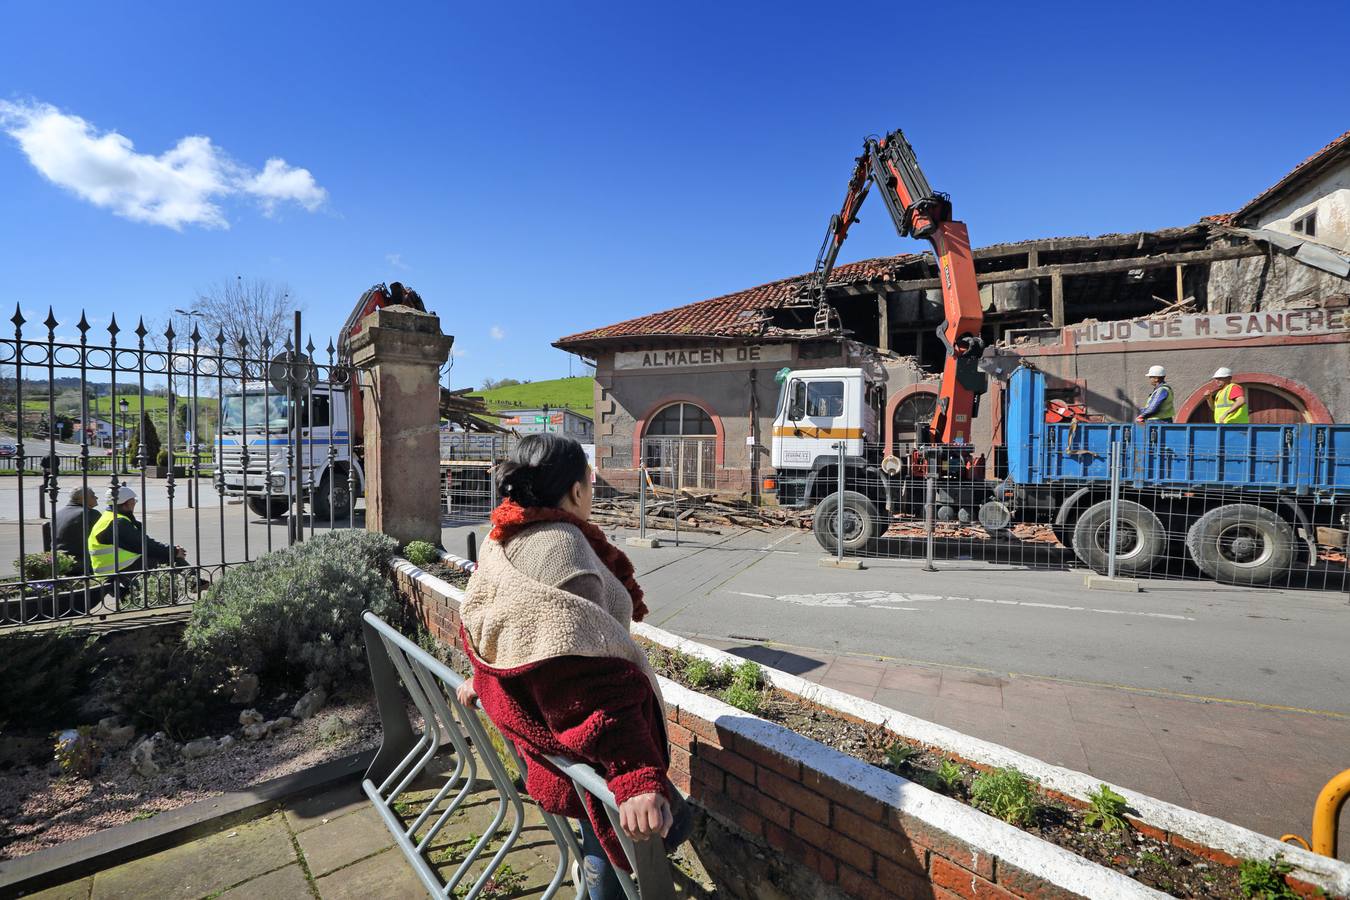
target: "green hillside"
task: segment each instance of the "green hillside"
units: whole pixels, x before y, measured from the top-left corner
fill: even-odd
[[[539,408],[546,404],[552,408],[568,408],[585,416],[593,417],[593,401],[594,379],[590,377],[574,377],[503,387],[487,391],[477,392],[472,396],[481,396],[492,411],[509,411],[515,409]]]

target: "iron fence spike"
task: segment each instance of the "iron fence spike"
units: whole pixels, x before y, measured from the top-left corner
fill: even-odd
[[[82,336],[88,331],[91,326],[88,322],[84,311],[82,309],[80,320],[76,327],[81,332]]]
[[[18,303],[16,303],[16,308],[15,313],[11,320],[17,328],[20,328],[26,320],[22,314],[21,309]]]
[[[54,315],[54,311],[50,305],[48,315],[44,323],[49,331],[49,335],[54,336],[55,329],[59,324]]]

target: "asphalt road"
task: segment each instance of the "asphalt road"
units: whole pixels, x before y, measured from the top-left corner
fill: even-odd
[[[689,536],[678,546],[650,550],[627,548],[646,592],[651,624],[686,636],[750,642],[767,641],[799,652],[804,673],[817,655],[862,654],[890,660],[1150,690],[1168,695],[1234,700],[1269,706],[1350,714],[1350,671],[1345,650],[1350,644],[1350,596],[1346,592],[1232,587],[1206,581],[1148,580],[1142,593],[1128,594],[1085,589],[1082,570],[1037,570],[977,561],[938,561],[936,574],[922,571],[922,561],[875,559],[862,572],[821,568],[821,550],[810,534],[781,531]],[[446,532],[446,547],[462,555],[466,528]]]

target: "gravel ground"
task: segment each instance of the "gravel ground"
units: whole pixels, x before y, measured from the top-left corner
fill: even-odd
[[[239,790],[378,745],[380,730],[379,718],[371,697],[363,696],[355,699],[329,702],[314,718],[254,743],[243,740],[237,726],[233,733],[237,743],[229,749],[188,761],[176,753],[157,756],[161,772],[147,779],[136,773],[130,762],[130,748],[144,736],[139,735],[126,749],[106,754],[98,772],[89,780],[60,777],[47,766],[21,766],[0,775],[0,858],[14,858],[231,791]],[[348,724],[345,733],[325,739],[319,735],[323,723],[335,715]]]

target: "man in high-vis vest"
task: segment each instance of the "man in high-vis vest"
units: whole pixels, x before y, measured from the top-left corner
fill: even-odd
[[[1166,383],[1166,375],[1164,367],[1160,365],[1154,365],[1147,371],[1147,378],[1152,386],[1152,390],[1144,406],[1137,415],[1135,421],[1142,424],[1147,421],[1171,423],[1174,419],[1175,412],[1171,386]]]
[[[1215,424],[1245,424],[1249,422],[1249,412],[1245,393],[1239,384],[1233,383],[1232,370],[1227,367],[1222,367],[1215,371],[1213,378],[1218,381],[1219,387],[1209,398],[1209,403],[1213,407]]]
[[[117,578],[124,573],[185,562],[186,556],[184,549],[172,547],[148,537],[134,514],[137,496],[129,486],[122,485],[110,491],[108,505],[90,531],[88,539],[88,553],[92,574],[104,580]]]

